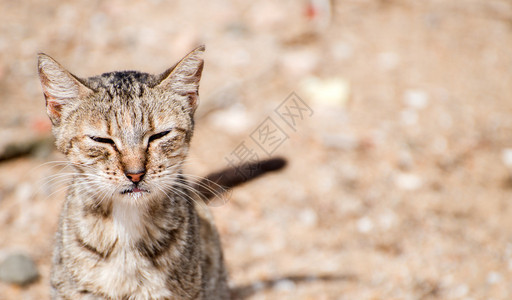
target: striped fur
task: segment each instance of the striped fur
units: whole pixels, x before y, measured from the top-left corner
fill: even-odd
[[[187,155],[194,125],[193,115],[198,103],[198,87],[203,64],[202,55],[205,47],[198,47],[172,68],[158,76],[132,71],[106,73],[100,76],[83,79],[74,76],[46,54],[39,54],[39,73],[58,149],[66,154],[75,171],[61,215],[56,239],[51,280],[53,299],[229,299],[227,280],[219,238],[211,217],[202,200],[182,174],[182,166]],[[138,174],[142,180],[136,182],[131,180],[128,174]]]

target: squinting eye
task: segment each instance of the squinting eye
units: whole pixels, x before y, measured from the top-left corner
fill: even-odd
[[[169,129],[168,131],[164,131],[153,135],[149,137],[149,143],[151,143],[153,141],[163,137],[163,136],[167,135],[170,131]]]
[[[97,137],[93,136],[89,136],[89,138],[96,142],[110,144],[115,146],[115,142],[112,139],[106,138]]]

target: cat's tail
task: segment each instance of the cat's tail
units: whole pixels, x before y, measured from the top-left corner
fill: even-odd
[[[234,187],[254,179],[266,173],[279,170],[286,166],[286,160],[278,157],[279,158],[272,158],[265,160],[245,163],[240,165],[227,168],[217,172],[213,173],[198,181],[194,185],[194,190],[207,202],[213,198],[220,195],[225,192]]]

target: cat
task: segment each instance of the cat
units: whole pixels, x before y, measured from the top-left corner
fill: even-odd
[[[225,190],[270,171],[278,170],[285,165],[285,160],[278,158],[250,164],[239,169],[229,168],[192,183],[182,174],[194,128],[194,114],[199,100],[198,89],[203,66],[204,46],[200,46],[159,76],[135,71],[112,72],[84,79],[70,73],[52,58],[42,53],[38,57],[38,71],[57,148],[66,155],[75,172],[59,220],[51,272],[51,299],[230,299],[230,294],[221,244],[213,219],[205,205],[207,201]],[[236,170],[253,170],[241,177]]]

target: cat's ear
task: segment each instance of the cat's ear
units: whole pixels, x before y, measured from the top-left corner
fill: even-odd
[[[59,126],[63,107],[81,97],[85,97],[93,91],[87,87],[76,77],[69,72],[48,55],[41,53],[38,56],[38,72],[46,102],[47,112],[53,125]]]
[[[160,76],[160,81],[156,87],[164,90],[171,91],[181,96],[185,97],[186,105],[191,113],[193,113],[197,107],[199,101],[198,90],[204,63],[203,56],[206,47],[202,45],[192,51],[177,63],[176,65],[169,69]]]

